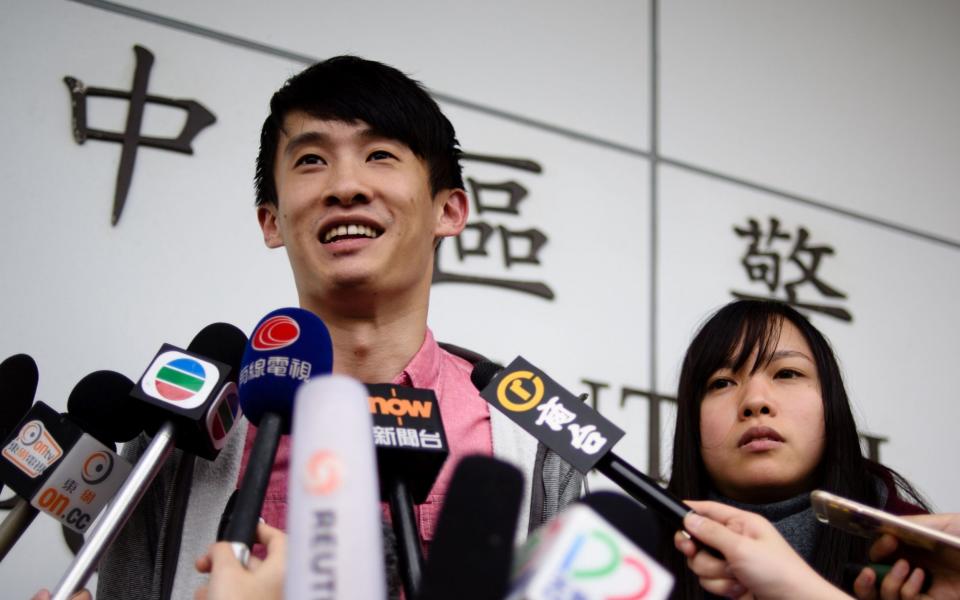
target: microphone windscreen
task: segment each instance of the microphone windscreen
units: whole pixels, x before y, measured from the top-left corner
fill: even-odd
[[[471,381],[478,391],[483,390],[490,382],[499,371],[503,369],[503,366],[488,360],[481,360],[475,364],[471,374]]]
[[[75,385],[68,398],[67,411],[70,418],[85,431],[107,446],[112,446],[114,442],[126,442],[137,436],[147,424],[143,403],[134,401],[130,396],[134,383],[124,375],[111,371],[96,371],[85,376]]]
[[[295,393],[300,384],[312,377],[331,373],[333,354],[331,338],[325,324],[314,313],[298,308],[282,308],[269,313],[256,326],[243,355],[239,381],[239,397],[242,410],[252,424],[258,425],[263,415],[269,411],[282,417],[284,434],[289,432]]]
[[[20,421],[29,409],[33,402],[38,382],[38,370],[34,359],[25,354],[16,354],[5,359],[0,365],[0,441],[6,439],[10,432]]]
[[[660,536],[660,521],[656,513],[635,500],[623,494],[605,490],[591,493],[581,498],[578,502],[587,505],[614,527],[634,544],[649,554],[656,556],[658,552],[658,544]]]
[[[327,375],[312,379],[301,386],[296,394],[291,442],[291,460],[288,482],[287,567],[285,598],[308,598],[319,597],[344,600],[359,598],[381,599],[385,597],[383,550],[380,508],[371,419],[365,386],[344,375]]]
[[[247,343],[247,337],[240,329],[230,324],[217,322],[204,327],[193,339],[187,349],[207,358],[219,361],[229,366],[231,370],[228,376],[229,381],[237,382],[240,367]]]
[[[485,456],[467,456],[460,461],[453,475],[441,513],[424,572],[420,600],[439,600],[453,598],[460,600],[477,600],[504,597],[508,589],[513,552],[513,543],[519,515],[523,489],[523,477],[520,471],[507,463]]]

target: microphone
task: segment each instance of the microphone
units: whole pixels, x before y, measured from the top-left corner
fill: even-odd
[[[477,363],[470,377],[482,397],[584,475],[595,468],[640,502],[656,511],[676,529],[683,529],[682,520],[692,509],[661,487],[653,480],[616,455],[611,449],[624,435],[623,431],[522,357],[518,357],[504,369],[488,361]]]
[[[284,596],[288,598],[317,598],[351,600],[355,598],[381,599],[386,597],[380,511],[370,415],[367,406],[367,390],[358,382],[343,375],[324,375],[304,383],[296,393],[288,490],[289,510],[288,514],[287,565]]]
[[[280,438],[290,430],[295,393],[299,385],[313,376],[328,374],[332,369],[332,342],[327,328],[315,314],[299,308],[282,308],[269,313],[257,325],[244,352],[239,377],[239,393],[240,403],[248,419],[257,429],[245,472],[237,494],[235,504],[220,540],[231,542],[236,557],[246,566],[255,539],[256,529]]]
[[[115,442],[129,441],[139,433],[142,422],[139,407],[129,401],[130,380],[121,374],[109,371],[99,371],[87,375],[75,386],[68,399],[68,415],[61,415],[42,402],[38,402],[28,413],[16,429],[17,433],[3,445],[0,473],[20,497],[14,521],[0,525],[0,558],[5,555],[26,529],[40,510],[61,521],[64,526],[78,533],[83,533],[117,491],[131,469],[129,463],[114,453]]]
[[[523,488],[523,476],[518,469],[494,458],[476,455],[463,458],[456,467],[440,516],[424,574],[422,592],[417,600],[446,600],[450,598],[461,600],[485,600],[491,598],[503,598],[508,591],[513,550],[512,545],[519,517]]]
[[[143,403],[140,407],[147,415],[147,431],[153,434],[152,440],[117,492],[114,499],[88,531],[85,542],[52,593],[52,600],[66,600],[89,579],[106,550],[113,542],[170,455],[175,446],[213,461],[222,448],[233,425],[240,416],[236,390],[236,380],[239,364],[235,362],[246,342],[246,336],[234,326],[223,323],[214,323],[201,330],[194,338],[187,352],[165,343],[129,395]],[[208,354],[200,355],[196,349],[201,349]]]
[[[373,437],[377,453],[378,474],[382,500],[389,503],[392,525],[397,541],[399,569],[406,597],[412,599],[419,595],[423,568],[423,553],[414,511],[414,504],[424,502],[449,453],[437,400],[434,391],[390,384],[368,384],[369,409],[373,417]]]
[[[577,503],[534,532],[520,550],[513,585],[507,600],[545,600],[559,598],[577,598],[583,600],[607,600],[611,598],[639,598],[658,600],[668,598],[674,583],[674,576],[664,568],[608,521],[608,517],[619,520],[642,516],[643,512],[621,504],[609,513],[611,502],[609,498],[596,502]],[[645,546],[656,547],[656,538],[647,534],[642,538],[649,541]],[[591,508],[589,504],[596,504],[603,514]],[[646,520],[655,522],[653,515],[647,515]]]
[[[17,354],[9,357],[0,363],[0,440],[5,440],[29,409],[33,402],[38,382],[38,368],[33,358],[25,354]]]

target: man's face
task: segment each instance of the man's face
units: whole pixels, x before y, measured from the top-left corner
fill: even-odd
[[[444,190],[431,195],[427,164],[401,142],[375,134],[366,123],[321,120],[297,111],[286,116],[278,145],[274,171],[278,205],[262,205],[257,212],[268,247],[286,246],[301,299],[335,291],[352,289],[372,292],[399,293],[420,286],[428,290],[432,272],[435,238],[458,234],[466,218],[466,196],[462,190]]]

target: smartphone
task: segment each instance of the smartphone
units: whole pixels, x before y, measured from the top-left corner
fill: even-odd
[[[960,554],[960,538],[935,529],[920,525],[884,511],[820,490],[816,490],[811,493],[811,504],[818,520],[826,524],[863,537],[873,538],[885,533],[889,533],[905,544],[924,549],[955,560]]]

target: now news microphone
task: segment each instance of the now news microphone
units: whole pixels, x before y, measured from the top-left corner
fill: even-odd
[[[668,598],[674,583],[674,577],[640,547],[623,534],[620,526],[639,534],[646,548],[655,550],[657,531],[641,531],[640,525],[630,524],[631,519],[656,525],[656,518],[628,498],[620,496],[621,500],[612,497],[592,498],[590,494],[580,503],[574,504],[550,522],[543,525],[530,536],[520,550],[512,588],[506,600],[552,600],[556,598],[575,598],[583,600],[607,600],[611,598],[638,598],[657,600]],[[619,527],[610,522],[619,521]]]
[[[115,453],[115,443],[129,441],[141,431],[143,422],[141,411],[128,397],[132,382],[121,374],[109,371],[97,371],[86,376],[75,386],[68,399],[68,414],[62,415],[40,401],[30,409],[9,439],[3,445],[0,473],[20,497],[16,509],[22,516],[13,526],[6,521],[0,526],[0,558],[2,558],[40,511],[60,520],[65,527],[82,534],[114,495],[131,469],[130,464]]]
[[[653,480],[617,456],[611,449],[625,435],[622,430],[523,358],[518,357],[504,369],[489,361],[482,361],[476,365],[470,377],[482,397],[584,475],[595,468],[640,502],[653,509],[677,529],[683,530],[682,520],[692,509],[661,487]]]
[[[186,351],[164,344],[133,389],[126,401],[130,403],[140,402],[140,408],[148,415],[146,431],[154,436],[145,451],[97,522],[90,527],[85,542],[53,591],[52,600],[66,600],[86,583],[108,547],[113,542],[170,455],[174,446],[212,461],[225,444],[227,436],[240,415],[235,383],[246,336],[234,326],[223,323],[214,323],[201,330],[194,338]]]
[[[231,542],[236,557],[246,566],[256,536],[256,529],[281,435],[290,433],[294,399],[297,388],[311,377],[331,373],[333,357],[332,343],[328,330],[318,316],[299,308],[282,308],[269,313],[257,325],[244,352],[239,379],[239,399],[244,412],[257,431],[232,512],[219,540]]]
[[[504,597],[509,587],[514,538],[518,522],[523,491],[523,475],[515,467],[491,457],[476,455],[463,458],[456,466],[440,516],[424,574],[421,594],[417,600],[484,600]]]
[[[449,453],[437,399],[433,391],[391,384],[367,384],[369,395],[369,408],[373,421],[381,499],[389,504],[393,529],[397,540],[399,570],[406,597],[411,599],[419,597],[423,568],[423,554],[413,504],[423,504]]]
[[[386,597],[380,507],[370,414],[367,407],[367,390],[358,382],[343,375],[326,375],[310,380],[297,390],[293,417],[292,446],[288,493],[289,509],[288,516],[287,567],[284,596],[288,598],[323,598],[331,600],[381,599]]]

